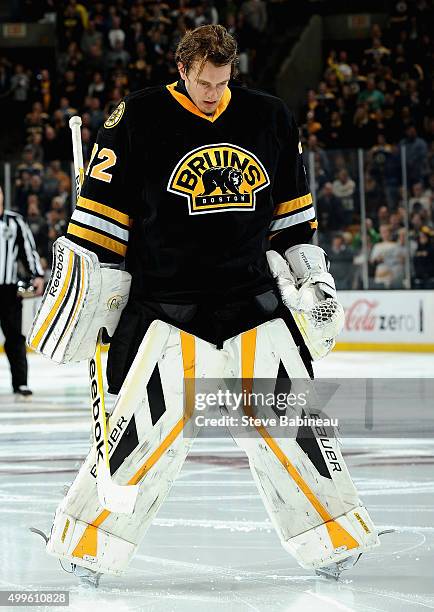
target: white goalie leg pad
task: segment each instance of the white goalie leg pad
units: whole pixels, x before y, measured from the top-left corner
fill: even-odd
[[[261,425],[248,437],[237,436],[239,429],[230,429],[237,444],[246,451],[254,479],[269,515],[285,548],[306,568],[317,568],[372,549],[379,544],[378,536],[367,511],[361,503],[342,456],[339,442],[331,427],[312,426],[307,435],[305,430],[279,431],[275,438],[266,426]],[[244,392],[250,387],[250,392],[263,392],[264,379],[274,382],[282,366],[291,380],[291,392],[298,399],[310,379],[290,333],[283,321],[278,319],[262,325],[227,341],[223,347],[229,354],[226,376],[236,378]],[[310,402],[301,402],[285,409],[288,417],[305,416],[315,418],[315,413],[309,409]],[[277,415],[266,405],[254,414],[266,423],[265,418]],[[245,404],[243,413],[248,414],[251,409]]]
[[[27,342],[32,349],[58,363],[66,363],[72,361],[79,361],[92,357],[94,351],[98,333],[101,328],[106,328],[109,335],[113,335],[123,309],[127,303],[132,276],[127,272],[117,269],[101,266],[96,254],[76,244],[62,236],[53,244],[53,262],[51,275],[41,303],[28,335]]]
[[[162,503],[166,497],[183,463],[197,431],[191,417],[195,399],[195,379],[216,376],[210,367],[218,352],[214,346],[161,321],[155,321],[151,325],[144,338],[119,395],[109,422],[110,467],[115,483],[122,485],[139,484],[139,491],[133,515],[113,514],[101,507],[97,496],[94,445],[66,496],[58,508],[47,547],[48,552],[60,558],[101,573],[119,574],[124,570]]]

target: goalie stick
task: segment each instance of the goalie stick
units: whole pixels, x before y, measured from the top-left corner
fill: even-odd
[[[139,485],[118,485],[112,479],[110,470],[107,423],[105,408],[101,356],[102,329],[100,331],[97,339],[93,357],[89,360],[89,373],[93,431],[96,453],[97,490],[99,501],[104,509],[114,513],[132,514],[138,494]],[[84,169],[81,138],[81,126],[82,122],[80,116],[72,116],[69,121],[72,137],[75,181],[77,198],[78,198],[84,177]]]

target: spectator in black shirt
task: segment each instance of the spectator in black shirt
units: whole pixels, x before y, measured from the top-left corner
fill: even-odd
[[[343,235],[339,234],[333,237],[330,250],[329,249],[328,255],[330,262],[330,271],[334,278],[336,283],[336,288],[339,290],[347,290],[352,288],[352,282],[354,270],[353,265],[354,253],[352,248],[346,244]]]
[[[333,186],[331,182],[326,182],[323,187],[321,194],[317,202],[317,216],[319,229],[324,233],[326,233],[343,229],[344,225],[344,212],[341,201],[333,192]]]
[[[416,288],[429,289],[434,289],[434,246],[431,238],[427,231],[420,231],[418,235],[417,246],[414,256],[413,262],[414,266],[414,285]]]

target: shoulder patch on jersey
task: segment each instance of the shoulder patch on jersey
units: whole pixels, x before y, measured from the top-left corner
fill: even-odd
[[[108,129],[115,127],[120,121],[124,113],[125,107],[125,103],[126,102],[122,101],[121,102],[104,123],[104,127]]]

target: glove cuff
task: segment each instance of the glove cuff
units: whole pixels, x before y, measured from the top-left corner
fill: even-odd
[[[302,244],[291,247],[285,251],[284,255],[292,271],[298,282],[303,281],[310,277],[324,273],[328,273],[329,263],[325,251],[320,247],[310,244]]]

